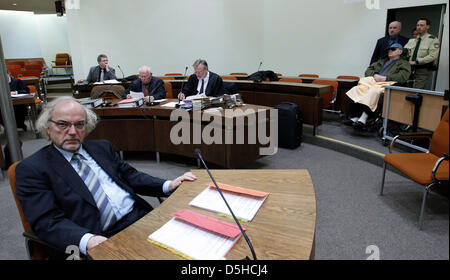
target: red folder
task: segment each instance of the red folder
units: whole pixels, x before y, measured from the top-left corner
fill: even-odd
[[[188,223],[199,227],[204,229],[224,236],[232,238],[236,238],[241,232],[238,226],[204,215],[187,209],[184,209],[170,215],[176,218]],[[243,228],[244,232],[247,229]]]
[[[230,185],[222,183],[217,182],[217,184],[221,190],[237,193],[242,194],[248,195],[260,198],[262,198],[268,195],[270,193],[249,189],[244,188]],[[215,189],[216,188],[214,184],[215,183],[210,182],[208,186]]]

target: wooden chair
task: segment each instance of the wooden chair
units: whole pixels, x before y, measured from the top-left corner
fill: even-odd
[[[164,85],[166,92],[166,97],[164,98],[171,99],[173,98],[172,84],[169,82],[165,82],[164,80]]]
[[[32,231],[31,226],[29,222],[26,218],[23,212],[20,202],[17,197],[16,191],[15,178],[15,170],[19,162],[16,162],[9,167],[8,171],[8,175],[11,188],[21,219],[24,230],[25,243],[28,255],[30,259],[35,260],[43,260],[47,259],[51,256],[53,252],[57,251],[54,247],[46,243],[38,238]]]
[[[52,64],[52,69],[65,69],[66,73],[67,72],[72,70],[72,63],[70,55],[67,53],[57,53],[55,57],[55,61],[52,61],[53,65]]]
[[[90,97],[93,99],[98,98],[103,98],[105,101],[110,102],[118,99],[122,99],[122,95],[125,90],[125,88],[121,85],[97,85],[92,88]]]
[[[280,77],[279,82],[289,82],[302,83],[302,79],[298,78],[281,78]]]
[[[24,66],[24,70],[22,71],[22,75],[25,76],[36,77],[40,78],[42,75],[42,66],[39,64],[27,64]]]
[[[243,75],[248,76],[248,74],[244,72],[232,72],[234,73],[230,73],[230,75]]]
[[[326,93],[321,93],[320,95],[323,99],[323,108],[328,108],[333,107],[334,104],[336,99],[338,87],[338,83],[337,81],[327,80],[315,80],[311,83],[316,84],[331,85],[332,87],[332,92]],[[333,108],[332,108],[333,110],[335,109]]]
[[[23,68],[25,64],[25,61],[23,60],[14,60],[12,61],[7,61],[7,65],[20,65],[21,68]]]
[[[301,74],[297,76],[300,77],[306,77],[317,78],[320,76],[316,74]]]
[[[353,80],[357,80],[361,79],[357,76],[339,75],[341,76],[337,76],[336,79],[347,79]]]
[[[22,76],[22,67],[18,64],[10,64],[6,65],[6,67],[9,72],[14,78],[18,78],[18,77]]]
[[[163,76],[181,76],[184,74],[180,73],[167,73]]]
[[[425,186],[419,220],[419,229],[423,228],[423,220],[427,197],[429,192],[433,187],[446,184],[448,187],[449,177],[449,110],[448,107],[445,113],[432,136],[431,141],[430,148],[428,153],[392,153],[392,149],[397,139],[404,138],[410,138],[429,137],[431,134],[421,133],[417,134],[413,133],[406,135],[397,135],[392,141],[389,149],[389,153],[384,157],[384,161],[381,186],[380,195],[383,195],[385,176],[387,164],[389,164],[414,181],[421,185]]]
[[[165,76],[161,77],[157,77],[163,80],[175,80],[175,78],[174,77],[170,77]]]

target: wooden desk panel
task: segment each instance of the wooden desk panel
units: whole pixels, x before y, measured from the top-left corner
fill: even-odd
[[[263,260],[296,259],[305,260],[314,258],[314,247],[316,220],[316,203],[314,187],[308,171],[304,170],[211,170],[216,181],[238,186],[269,192],[270,194],[252,221],[242,223],[243,227],[247,228],[247,234],[252,243],[258,259]],[[181,258],[147,241],[148,236],[171,219],[170,214],[182,209],[189,209],[230,223],[234,220],[220,216],[215,213],[187,205],[191,200],[202,191],[211,180],[205,170],[191,170],[199,178],[193,182],[185,182],[165,201],[161,205],[129,227],[87,252],[92,259],[116,259],[120,260],[133,259],[179,259]],[[245,240],[241,238],[229,253],[226,259],[239,260],[246,256],[252,256]]]
[[[418,127],[433,131],[435,130],[441,119],[442,106],[448,105],[448,101],[444,100],[443,96],[426,94],[422,94],[423,98],[422,104],[420,108]],[[413,95],[416,93],[405,91],[392,89],[390,94],[389,119],[402,123],[412,125],[414,114],[414,104],[404,99],[408,95]],[[384,103],[382,104],[387,104],[387,92],[384,95]],[[383,118],[386,114],[386,105],[383,108]]]
[[[199,144],[193,144],[193,135],[192,112],[190,112],[190,144],[173,144],[170,139],[170,131],[178,122],[170,121],[169,117],[174,109],[163,107],[161,105],[154,106],[143,106],[139,108],[119,108],[113,107],[103,108],[99,107],[93,110],[101,119],[95,130],[86,139],[108,139],[118,151],[147,151],[167,153],[190,157],[194,157],[194,148],[200,148],[204,155],[205,161],[213,163],[228,168],[237,168],[264,156],[260,154],[260,148],[269,146],[259,144],[258,138],[258,123],[250,123],[249,118],[243,118],[243,127],[238,126],[236,118],[248,116],[254,116],[257,121],[256,111],[263,110],[265,117],[262,121],[266,126],[266,135],[269,135],[270,122],[269,107],[257,105],[248,105],[236,108],[242,112],[233,116],[227,116],[224,110],[221,111],[221,122],[222,144],[207,144],[203,142]],[[230,128],[233,133],[234,139],[232,143],[236,143],[236,130],[244,129],[244,144],[225,144],[225,134]],[[251,144],[247,141],[249,128],[254,128],[256,132],[256,144]],[[201,133],[210,122],[201,122]],[[232,124],[231,128],[225,127],[227,118]],[[204,110],[201,114],[208,114]],[[170,100],[163,103],[176,100]]]

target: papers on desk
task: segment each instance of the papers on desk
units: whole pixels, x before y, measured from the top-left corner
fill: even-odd
[[[167,249],[175,254],[188,259],[214,260],[223,259],[242,235],[239,229],[236,225],[221,221],[217,219],[185,209],[172,214],[173,218],[159,229],[148,236],[150,242],[156,245]]]
[[[252,220],[269,194],[269,193],[229,185],[221,183],[217,183],[229,205],[233,211],[236,217],[248,221]],[[189,204],[189,205],[224,214],[230,216],[232,216],[222,198],[216,189],[213,183],[210,183],[207,188],[193,199]]]
[[[105,80],[102,82],[95,82],[94,85],[105,84],[120,84],[122,83],[116,80],[117,79],[114,79],[110,80]]]
[[[119,108],[130,108],[139,107],[143,105],[144,103],[144,99],[136,99],[130,98],[132,99],[126,99],[122,100],[119,102],[117,104]]]
[[[12,94],[11,97],[14,98],[20,98],[31,97],[35,96],[32,94]]]
[[[175,108],[175,105],[179,103],[177,102],[168,102],[168,103],[161,105],[161,107],[174,108]],[[180,104],[181,105],[185,104],[185,102],[183,101],[181,101]]]
[[[132,98],[137,100],[138,99],[144,98],[144,93],[142,92],[136,92],[130,91],[130,94]]]

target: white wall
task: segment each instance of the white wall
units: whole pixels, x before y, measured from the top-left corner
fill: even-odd
[[[183,72],[185,66],[191,66],[196,58],[205,58],[209,62],[210,70],[220,74],[235,72],[254,73],[257,69],[260,61],[264,61],[262,69],[280,72],[286,75],[296,75],[300,73],[316,73],[323,77],[334,77],[341,74],[361,76],[368,65],[376,40],[384,35],[387,9],[414,6],[448,3],[448,1],[416,0],[380,0],[381,5],[380,9],[367,10],[364,0],[355,1],[351,0],[191,0],[136,0],[132,1],[112,0],[80,0],[80,9],[67,10],[69,37],[73,58],[75,79],[85,78],[90,66],[96,65],[96,57],[100,52],[109,55],[110,64],[114,67],[120,64],[126,76],[137,72],[139,66],[145,64],[151,66],[155,75],[161,75],[168,72]],[[448,76],[448,4],[444,28],[445,34],[443,42],[439,73],[436,90],[449,89]],[[192,66],[188,70],[192,74]]]
[[[67,29],[67,21],[66,17],[58,17],[54,14],[46,15],[36,15],[31,12],[26,12],[8,11],[0,10],[0,30],[5,58],[34,58],[43,57],[47,65],[51,66],[51,61],[55,60],[56,53],[65,52],[70,53]]]
[[[29,12],[21,12],[0,10],[0,31],[5,59],[6,58],[18,58],[41,57],[41,52],[36,25],[36,20],[33,13]]]

